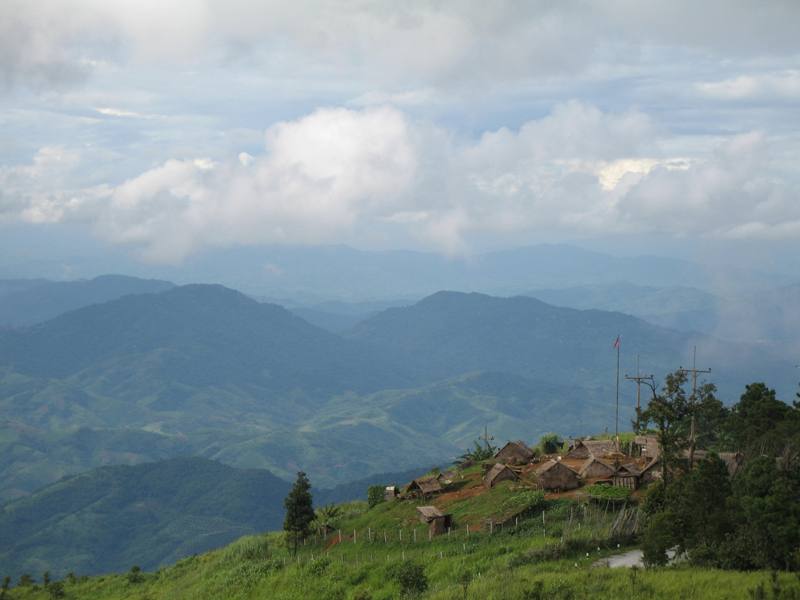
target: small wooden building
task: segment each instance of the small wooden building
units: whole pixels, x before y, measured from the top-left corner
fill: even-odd
[[[611,479],[615,471],[614,464],[591,455],[582,465],[579,472],[580,476],[585,480],[592,479]]]
[[[653,435],[645,435],[643,436],[636,436],[634,442],[637,447],[638,447],[641,457],[649,459],[660,457],[660,448],[657,436]]]
[[[518,474],[515,472],[506,465],[501,463],[497,463],[486,473],[483,479],[484,485],[488,488],[490,488],[502,481],[518,480]]]
[[[638,488],[639,481],[641,473],[635,464],[627,464],[623,465],[619,465],[616,467],[612,476],[612,482],[614,486],[628,488],[634,490]]]
[[[530,463],[534,457],[534,452],[524,444],[524,442],[518,440],[509,442],[495,454],[495,459],[500,463],[516,465],[522,465]]]
[[[573,448],[566,454],[566,458],[577,459],[587,459],[591,457],[602,458],[607,454],[616,451],[616,446],[614,440],[578,440],[575,444]]]
[[[392,486],[386,486],[384,492],[384,501],[393,501],[399,498],[400,494],[399,489],[394,485]]]
[[[406,494],[410,496],[427,497],[441,492],[443,488],[438,476],[431,476],[412,480],[406,488]]]
[[[540,488],[547,490],[568,490],[577,488],[580,484],[578,474],[566,465],[559,461],[553,460],[548,460],[539,467],[536,471],[537,481]]]
[[[419,506],[417,511],[420,521],[429,525],[429,530],[431,535],[437,535],[445,533],[452,523],[452,515],[443,513],[437,508],[433,506]]]
[[[641,470],[639,477],[639,484],[645,484],[662,479],[662,466],[659,458],[651,458]]]

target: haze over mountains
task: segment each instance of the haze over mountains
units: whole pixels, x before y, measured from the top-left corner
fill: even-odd
[[[625,350],[623,369],[632,371],[634,352],[642,354],[644,368],[660,376],[686,362],[692,345],[699,344],[706,359],[714,358],[714,378],[724,399],[733,401],[746,383],[759,378],[791,390],[793,370],[766,345],[724,343],[711,338],[666,329],[618,312],[561,308],[527,297],[498,298],[476,293],[439,292],[412,305],[385,309],[338,336],[308,323],[280,306],[259,302],[222,286],[194,285],[171,288],[163,292],[130,295],[71,311],[45,322],[0,333],[0,367],[2,374],[2,498],[26,494],[62,475],[113,462],[138,462],[180,455],[200,455],[242,467],[262,467],[288,479],[297,468],[306,468],[318,485],[333,485],[373,473],[409,468],[422,462],[435,463],[458,454],[486,423],[501,436],[531,439],[551,429],[566,433],[613,428],[613,339],[621,333]],[[622,419],[625,424],[631,413],[632,388],[623,389]]]

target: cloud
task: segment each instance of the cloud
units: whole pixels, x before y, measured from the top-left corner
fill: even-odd
[[[187,64],[199,68],[252,59],[272,72],[294,75],[298,72],[365,78],[384,89],[402,80],[419,88],[488,81],[506,81],[581,72],[594,62],[625,63],[648,57],[640,48],[690,48],[712,53],[751,56],[796,54],[800,49],[795,30],[800,11],[796,2],[768,2],[753,10],[752,2],[714,0],[702,3],[663,0],[644,3],[632,0],[589,3],[576,0],[557,2],[438,3],[423,1],[398,4],[393,2],[323,4],[311,2],[252,2],[248,0],[144,0],[134,3],[123,0],[7,0],[0,5],[0,75],[6,87],[59,85],[85,77],[99,64],[147,63],[182,68]]]
[[[779,146],[761,132],[729,137],[710,151],[690,157],[671,156],[663,150],[675,145],[674,136],[639,111],[609,113],[577,101],[556,105],[548,116],[528,121],[516,129],[500,128],[468,140],[390,107],[320,109],[296,120],[280,122],[266,130],[263,153],[238,153],[223,159],[171,159],[119,184],[68,192],[59,191],[59,174],[73,161],[63,149],[43,149],[30,165],[0,172],[0,183],[11,181],[10,190],[20,192],[4,212],[25,220],[88,220],[103,239],[135,247],[148,261],[177,262],[204,247],[270,243],[373,243],[387,248],[399,240],[448,253],[469,252],[473,239],[485,235],[519,238],[653,232],[677,236],[696,235],[723,238],[796,238],[800,221],[797,177],[783,170],[795,146]],[[57,184],[48,194],[46,181]]]
[[[776,99],[800,99],[800,71],[794,70],[790,70],[782,72],[751,75],[744,75],[719,81],[697,83],[695,87],[702,95],[712,98],[724,100],[749,100],[758,99],[772,101]]]

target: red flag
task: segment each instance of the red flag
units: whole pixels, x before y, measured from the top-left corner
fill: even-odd
[[[613,346],[615,349],[619,349],[620,347],[620,336],[618,335],[613,345]]]

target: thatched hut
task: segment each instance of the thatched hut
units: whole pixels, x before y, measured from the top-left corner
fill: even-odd
[[[515,472],[506,465],[501,463],[497,463],[487,472],[483,479],[484,485],[488,488],[490,488],[502,481],[510,481],[519,479],[517,473]]]
[[[637,466],[634,464],[627,464],[623,465],[619,465],[616,467],[612,476],[612,482],[614,486],[628,488],[633,490],[637,489],[641,473]]]
[[[647,459],[658,458],[660,455],[660,447],[657,436],[653,435],[646,435],[642,436],[636,436],[634,440],[635,445],[639,448],[640,456]]]
[[[582,464],[579,473],[584,480],[593,479],[610,479],[613,475],[615,471],[614,465],[608,461],[591,456]]]
[[[579,440],[570,451],[566,454],[566,458],[577,459],[587,459],[591,457],[602,458],[607,454],[616,451],[616,446],[614,440]]]
[[[419,506],[417,511],[420,521],[429,525],[429,530],[432,535],[438,535],[446,532],[451,525],[453,517],[449,514],[443,513],[437,508],[433,506]]]
[[[661,461],[657,458],[651,458],[641,470],[639,477],[640,484],[644,484],[652,482],[652,481],[661,480],[663,475]]]
[[[536,471],[537,482],[540,488],[547,490],[568,490],[577,488],[580,484],[577,473],[566,465],[559,461],[553,460],[548,460],[539,467]]]
[[[524,442],[518,440],[509,442],[496,453],[494,458],[500,463],[519,465],[529,464],[534,457],[534,452],[524,444]]]
[[[410,496],[427,497],[440,492],[443,490],[441,483],[438,476],[432,476],[430,477],[419,478],[411,481],[406,488],[406,494]]]

